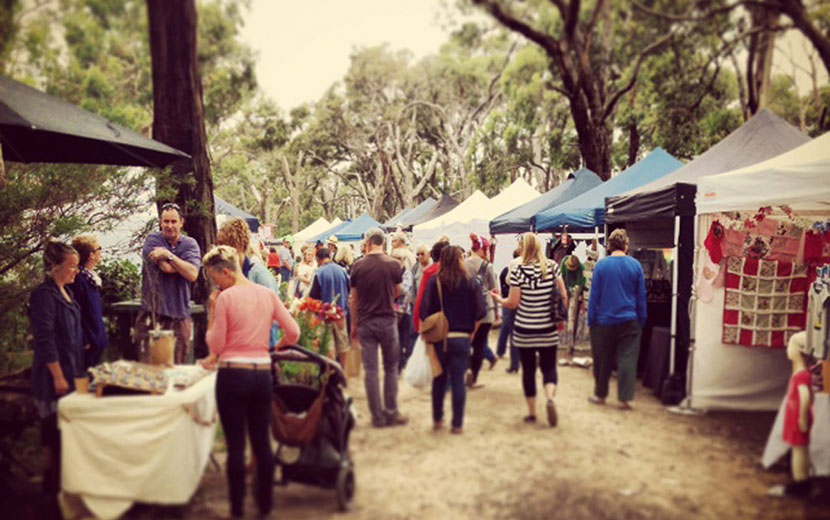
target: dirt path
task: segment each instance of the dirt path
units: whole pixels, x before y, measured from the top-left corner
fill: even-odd
[[[830,507],[765,497],[768,486],[785,481],[787,474],[763,471],[758,460],[774,416],[768,413],[713,413],[697,417],[671,415],[645,389],[639,388],[635,412],[617,411],[614,401],[603,407],[587,404],[593,385],[589,370],[561,366],[557,402],[561,423],[553,430],[546,425],[541,402],[539,406],[540,424],[527,425],[521,421],[525,408],[519,376],[505,373],[505,364],[501,361],[493,371],[484,370],[480,379],[486,386],[468,394],[464,435],[432,432],[429,394],[401,384],[400,409],[411,419],[408,426],[388,429],[371,429],[361,380],[351,380],[349,389],[360,415],[352,439],[358,489],[352,511],[337,515],[334,492],[295,484],[276,489],[277,516],[282,519],[428,519],[437,518],[516,519],[549,518],[595,519],[651,518],[656,519],[773,519],[830,518]],[[209,467],[199,492],[185,514],[192,518],[222,517],[228,513],[224,476]]]

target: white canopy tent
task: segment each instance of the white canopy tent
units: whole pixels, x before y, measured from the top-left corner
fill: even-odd
[[[696,204],[699,214],[748,209],[756,209],[759,204],[776,206],[787,205],[796,210],[830,209],[830,133],[826,133],[801,146],[758,164],[729,172],[702,178],[699,182]]]
[[[336,223],[327,221],[324,217],[320,217],[311,224],[294,235],[294,239],[297,241],[303,241],[316,235],[336,225]]]
[[[696,263],[698,267],[707,253],[703,244],[712,221],[722,212],[737,211],[752,216],[760,207],[790,205],[797,215],[817,220],[830,217],[830,132],[786,153],[752,166],[699,179],[697,195]],[[713,290],[714,297],[707,304],[695,297],[693,308],[693,334],[695,347],[690,368],[691,381],[688,404],[696,408],[710,409],[777,410],[785,393],[791,372],[791,364],[784,349],[727,345],[721,341],[725,292],[722,287]],[[701,272],[696,269],[696,284]],[[784,218],[780,209],[777,218]]]
[[[488,209],[491,202],[489,198],[477,189],[473,194],[448,212],[424,223],[415,225],[412,232],[412,244],[424,244],[429,247],[443,235],[449,236],[451,243],[467,248],[470,244],[469,236],[471,232],[487,234],[487,226],[477,226],[473,224],[474,219]]]
[[[492,219],[541,196],[526,180],[520,178],[489,200],[482,192],[477,191],[453,210],[433,220],[413,228],[412,245],[423,243],[429,247],[442,235],[447,235],[452,243],[466,248],[470,247],[470,232],[489,238],[489,223]],[[504,235],[499,237],[499,242],[493,264],[497,271],[507,265],[517,244],[516,235]]]

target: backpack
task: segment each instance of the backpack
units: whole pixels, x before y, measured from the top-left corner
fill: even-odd
[[[554,323],[561,323],[567,321],[568,317],[568,310],[559,289],[557,278],[555,275],[556,263],[550,263],[548,264],[551,269],[551,275],[554,275],[554,281],[552,290],[550,296],[550,308],[551,318]]]
[[[488,310],[493,308],[493,301],[491,297],[487,288],[486,277],[486,271],[489,264],[486,260],[483,260],[480,267],[478,271],[475,275],[476,280],[478,281]]]

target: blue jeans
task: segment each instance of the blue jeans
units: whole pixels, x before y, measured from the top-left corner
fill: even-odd
[[[499,335],[497,347],[497,354],[502,357],[507,350],[508,343],[510,340],[515,320],[516,310],[502,307],[502,323]],[[515,347],[511,344],[510,349],[510,367],[513,371],[518,370],[520,362],[518,353]]]
[[[292,274],[292,270],[290,268],[284,267],[280,267],[281,282],[290,282]]]
[[[452,427],[459,428],[463,426],[464,410],[466,397],[465,374],[470,363],[470,357],[471,343],[469,338],[452,338],[447,340],[445,352],[443,344],[436,344],[435,348],[443,370],[440,376],[433,379],[432,390],[432,401],[433,421],[440,422],[443,418],[444,399],[448,384],[448,378],[452,394]]]

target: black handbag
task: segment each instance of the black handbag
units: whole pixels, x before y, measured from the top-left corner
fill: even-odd
[[[550,307],[552,322],[557,323],[566,322],[568,317],[568,311],[558,285],[557,279],[554,275],[555,271],[551,270],[551,276],[554,276],[550,299]]]

